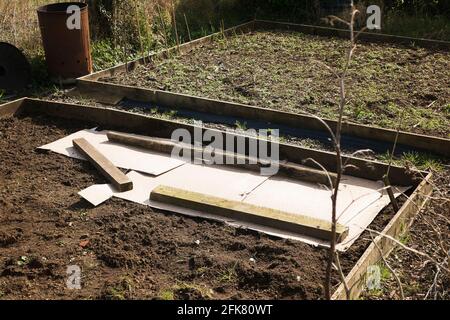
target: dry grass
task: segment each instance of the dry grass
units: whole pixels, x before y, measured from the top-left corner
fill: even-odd
[[[42,47],[41,44],[39,27],[36,10],[39,6],[56,2],[61,2],[61,0],[0,0],[0,41],[9,42],[22,49],[28,54],[34,55],[40,51]]]
[[[60,2],[64,0],[0,0],[0,41],[8,42],[22,49],[28,54],[32,56],[40,52],[42,48],[39,27],[36,10],[40,6],[51,3]],[[158,6],[164,10],[168,9],[170,4],[170,0],[128,0],[126,1],[117,1],[117,9],[114,11],[115,15],[111,15],[104,10],[91,10],[91,32],[94,39],[101,33],[103,26],[98,24],[102,21],[107,24],[111,24],[111,28],[114,26],[121,30],[113,30],[115,36],[119,33],[123,35],[127,34],[129,38],[139,39],[138,35],[138,28],[140,28],[143,37],[148,37],[152,30],[152,26]],[[93,9],[102,7],[100,0],[88,1]],[[119,34],[117,40],[122,40]],[[136,16],[136,9],[138,13]]]

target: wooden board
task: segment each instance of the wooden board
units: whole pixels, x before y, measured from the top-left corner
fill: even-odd
[[[322,36],[343,38],[348,39],[350,38],[350,31],[347,29],[343,29],[321,26],[308,25],[302,24],[264,20],[255,20],[254,28],[262,30],[287,30],[301,32],[307,34]],[[427,48],[432,48],[450,50],[450,42],[448,41],[400,36],[375,32],[361,32],[358,37],[358,41],[374,42],[379,43],[388,43],[409,46],[417,46]]]
[[[73,142],[74,147],[94,165],[112,184],[118,191],[122,192],[132,190],[133,184],[131,180],[110,161],[93,146],[84,138],[80,138],[78,139],[74,139]]]
[[[294,214],[268,208],[256,206],[238,201],[229,200],[196,192],[160,185],[151,192],[150,197],[151,200],[167,204],[179,206],[193,210],[202,211],[237,221],[242,221],[275,228],[320,239],[331,240],[332,236],[331,229],[331,223],[327,221],[306,216]],[[348,235],[348,228],[338,224],[337,227],[337,241],[340,242]]]
[[[157,90],[88,80],[78,80],[78,91],[87,98],[91,98],[103,101],[115,95],[172,109],[184,109],[199,112],[209,113],[215,115],[242,118],[270,123],[271,127],[286,126],[293,128],[316,130],[326,132],[325,127],[318,119],[310,115],[293,113],[264,108],[188,95]],[[401,145],[445,156],[450,158],[450,139],[399,131],[397,145]],[[344,122],[342,128],[342,134],[371,141],[379,141],[389,144],[388,149],[393,144],[397,135],[397,130],[388,129],[349,122]],[[323,119],[334,132],[338,121]]]
[[[142,148],[163,153],[170,154],[175,147],[181,147],[191,154],[191,161],[193,161],[196,154],[203,155],[204,148],[196,148],[192,145],[181,145],[168,139],[140,136],[118,132],[110,131],[106,134],[110,141],[123,144]],[[333,185],[337,178],[335,173],[329,172],[328,175],[322,170],[318,170],[290,162],[278,162],[277,164],[280,173],[299,180],[315,183],[323,184],[331,188],[330,181]],[[262,162],[258,159],[251,158],[247,156],[234,153],[232,154],[222,150],[214,150],[215,156],[222,158],[222,163],[226,163],[226,159],[231,159],[231,163],[227,163],[227,166],[230,165],[247,169],[254,171],[260,171],[262,166],[267,166],[271,163],[267,163]]]
[[[222,32],[222,31],[206,36],[181,44],[181,45],[168,48],[144,57],[139,58],[104,70],[81,77],[77,80],[96,80],[102,77],[109,76],[113,76],[118,73],[132,71],[139,65],[143,65],[151,63],[156,58],[169,57],[173,54],[182,54],[188,52],[193,49],[212,41],[216,38],[222,36]],[[250,21],[227,29],[223,31],[226,37],[242,32],[247,32],[254,29],[254,21]]]
[[[186,129],[194,138],[194,130],[202,130],[202,137],[206,129],[223,136],[223,142],[230,137],[236,139],[245,139],[246,151],[248,155],[248,146],[259,142],[249,141],[257,138],[219,130],[203,128],[184,123],[141,115],[125,111],[63,103],[46,101],[28,98],[24,102],[24,108],[27,113],[31,114],[35,113],[72,120],[78,120],[92,123],[93,126],[105,126],[109,129],[163,138],[170,138],[175,129]],[[285,143],[279,143],[280,159],[299,164],[310,158],[320,163],[328,172],[336,172],[336,162],[335,153],[326,151],[307,148]],[[382,180],[388,166],[381,162],[363,159],[350,156],[343,156],[343,161],[350,165],[344,174],[371,180]],[[390,182],[394,185],[405,186],[417,185],[427,173],[419,171],[410,170],[397,166],[391,166],[389,177]]]
[[[23,106],[26,100],[26,98],[23,98],[16,100],[3,104],[0,109],[0,119],[17,115],[20,113]]]

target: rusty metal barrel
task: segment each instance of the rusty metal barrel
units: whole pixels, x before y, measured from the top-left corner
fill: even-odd
[[[92,60],[90,52],[90,45],[88,5],[84,3],[76,2],[68,2],[64,3],[56,3],[43,6],[38,8],[38,17],[45,53],[46,61],[49,73],[53,80],[59,82],[72,82],[77,78],[88,74],[92,72]]]

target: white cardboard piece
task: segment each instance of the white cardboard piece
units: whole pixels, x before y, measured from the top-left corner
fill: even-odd
[[[143,149],[119,144],[111,142],[107,139],[106,131],[97,131],[93,128],[79,131],[49,144],[39,147],[39,149],[49,150],[69,157],[86,160],[73,146],[72,140],[78,138],[84,138],[98,150],[116,166],[120,168],[133,170],[153,175],[159,175],[179,166],[186,163],[178,159],[172,158],[168,155],[155,152]]]

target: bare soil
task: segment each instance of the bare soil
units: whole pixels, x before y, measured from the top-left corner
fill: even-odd
[[[243,299],[318,299],[322,298],[327,251],[298,242],[280,239],[252,231],[230,227],[220,223],[159,211],[118,199],[112,199],[95,209],[78,196],[77,192],[95,183],[102,183],[103,179],[89,163],[55,154],[35,150],[38,146],[55,140],[78,130],[95,126],[91,123],[79,123],[46,117],[36,116],[0,120],[0,272],[0,299],[215,299],[220,298]],[[347,273],[369,244],[368,234],[364,234],[351,249],[340,258]],[[82,290],[70,290],[66,288],[67,268],[72,264],[82,268]],[[393,214],[392,209],[387,206],[370,227],[381,231]],[[337,285],[337,275],[332,281]]]
[[[173,56],[169,59],[157,60],[147,65],[140,66],[134,71],[100,79],[109,82],[157,89],[231,101],[286,111],[310,113],[327,118],[336,118],[339,98],[338,83],[335,76],[323,64],[337,70],[342,66],[348,41],[341,39],[314,36],[293,32],[278,31],[268,32],[261,31],[220,39],[198,48],[187,54]],[[398,128],[400,116],[404,118],[400,127],[405,130],[448,137],[450,124],[450,52],[383,44],[361,43],[355,53],[348,77],[347,86],[349,97],[345,115],[348,119],[365,124],[373,124],[390,128]]]

